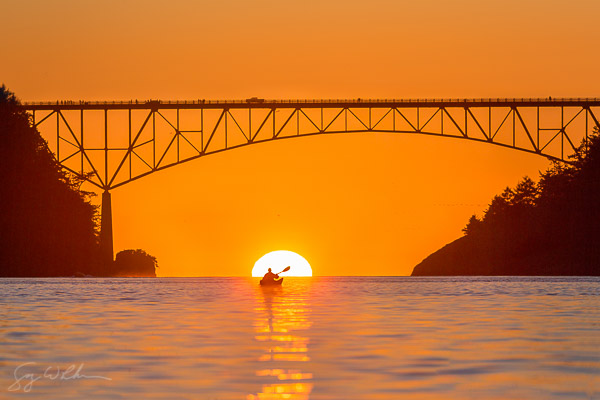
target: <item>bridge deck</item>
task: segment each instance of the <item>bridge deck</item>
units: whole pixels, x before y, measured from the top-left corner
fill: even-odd
[[[470,99],[324,99],[318,100],[306,99],[277,100],[252,98],[244,100],[207,100],[203,99],[187,100],[141,100],[113,101],[74,101],[70,100],[39,102],[22,102],[22,108],[29,110],[81,110],[134,109],[179,109],[242,108],[344,108],[348,107],[381,108],[385,107],[396,108],[439,107],[562,107],[577,106],[586,108],[600,106],[600,98],[492,98]]]

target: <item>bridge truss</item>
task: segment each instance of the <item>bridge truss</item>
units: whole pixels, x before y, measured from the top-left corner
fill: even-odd
[[[100,246],[105,262],[111,263],[113,259],[112,211],[110,190],[161,170],[211,154],[268,141],[324,134],[352,134],[363,132],[430,135],[482,142],[537,154],[551,159],[568,162],[595,127],[599,125],[600,99],[479,99],[429,100],[267,100],[252,98],[244,101],[179,101],[77,102],[69,101],[24,103],[22,107],[31,113],[33,123],[47,141],[56,158],[65,169],[103,190]]]
[[[312,135],[369,132],[431,135],[484,142],[541,155],[550,159],[568,162],[595,126],[600,126],[600,99],[476,99],[432,100],[266,100],[253,98],[243,101],[178,101],[76,102],[70,101],[25,103],[22,107],[31,112],[33,121],[64,168],[106,191],[161,170],[207,155],[262,142]]]

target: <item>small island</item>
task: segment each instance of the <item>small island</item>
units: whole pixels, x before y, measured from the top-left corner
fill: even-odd
[[[572,164],[554,162],[550,169],[541,174],[538,183],[527,177],[523,178],[515,188],[506,188],[503,193],[494,197],[481,219],[473,215],[463,230],[465,235],[431,254],[414,268],[411,276],[455,276],[459,275],[526,276],[600,276],[600,228],[600,133],[597,126],[592,136],[580,146]]]
[[[143,250],[139,249],[134,250],[124,250],[117,253],[113,266],[114,269],[111,275],[117,277],[156,277],[156,273],[155,271],[158,266],[156,258],[150,255]]]

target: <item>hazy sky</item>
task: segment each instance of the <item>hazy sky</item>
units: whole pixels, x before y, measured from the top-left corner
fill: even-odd
[[[552,97],[600,97],[598,68],[600,64],[598,20],[600,1],[381,1],[45,1],[2,2],[0,79],[24,101],[45,100],[195,99],[300,98]],[[470,214],[483,212],[493,195],[527,175],[535,177],[550,164],[543,158],[483,144],[408,135],[362,134],[323,136],[262,144],[207,157],[136,181],[113,191],[115,249],[142,248],[159,258],[160,275],[249,275],[255,260],[270,250],[287,249],[303,254],[318,275],[405,275],[433,250],[459,237]]]

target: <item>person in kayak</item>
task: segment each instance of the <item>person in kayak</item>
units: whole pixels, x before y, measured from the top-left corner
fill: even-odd
[[[266,283],[271,283],[278,279],[279,279],[279,275],[277,274],[272,273],[271,268],[268,268],[268,271],[261,280]]]

